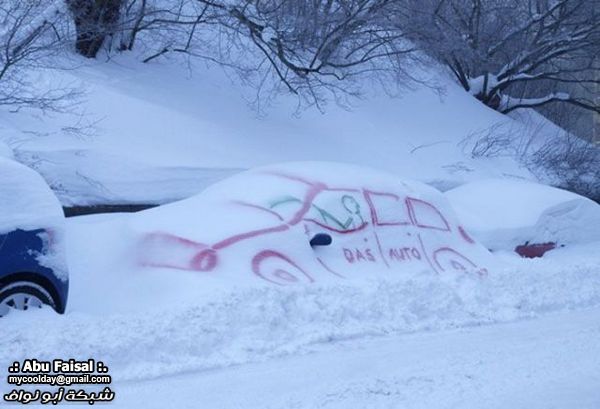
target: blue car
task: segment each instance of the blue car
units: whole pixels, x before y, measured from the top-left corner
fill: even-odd
[[[7,158],[0,158],[0,317],[7,315],[12,309],[21,310],[29,310],[47,305],[59,313],[63,313],[66,307],[69,283],[65,257],[64,234],[64,217],[60,204],[41,176],[32,170]]]

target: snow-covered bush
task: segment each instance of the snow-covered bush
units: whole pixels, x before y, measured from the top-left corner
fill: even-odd
[[[600,203],[600,146],[592,144],[579,138],[567,134],[561,137],[552,138],[545,143],[528,159],[530,168],[535,172],[543,176],[549,176],[557,186],[586,196]]]
[[[54,84],[43,85],[36,82],[35,72],[48,67],[57,68],[61,65],[55,58],[64,45],[67,35],[64,2],[57,0],[49,2],[42,0],[3,0],[0,5],[0,105],[9,106],[12,111],[26,106],[46,110],[61,110],[65,108],[65,103],[77,94],[72,88]]]
[[[113,40],[106,44],[111,52],[136,49],[144,63],[174,53],[214,62],[236,73],[243,81],[259,90],[259,94],[269,96],[279,92],[296,94],[305,105],[323,104],[332,96],[336,98],[359,94],[363,85],[354,79],[369,77],[386,78],[386,83],[400,83],[412,76],[405,67],[415,61],[415,48],[395,23],[403,9],[403,1],[373,0],[318,0],[309,2],[292,0],[125,0],[120,9],[119,24],[100,22],[99,39],[109,33]],[[121,0],[102,0],[95,15],[100,18],[105,6]],[[70,4],[80,5],[89,0],[70,0]]]
[[[554,186],[562,188],[590,198],[600,203],[600,147],[561,129],[543,120],[528,120],[525,126],[514,127],[512,123],[497,123],[490,127],[473,133],[461,142],[462,147],[474,158],[513,157],[540,179]],[[556,128],[556,134],[548,133],[551,128]]]
[[[351,79],[361,74],[388,72],[392,68],[399,73],[415,47],[395,24],[402,9],[402,1],[374,0],[321,0],[306,2],[283,0],[258,1],[254,0],[220,1],[198,0],[202,3],[219,10],[219,23],[242,42],[253,48],[257,55],[258,67],[264,66],[292,93],[305,95],[310,101],[318,103],[323,98],[321,93],[324,89],[335,92],[350,88]]]
[[[589,97],[589,93],[575,91],[573,84],[583,88],[598,82],[600,67],[597,58],[600,40],[600,0],[543,0],[534,2],[521,0],[480,0],[476,1],[454,0],[408,0],[409,7],[402,25],[411,38],[427,52],[448,67],[458,83],[467,91],[486,105],[505,114],[519,108],[534,108],[552,103],[569,104],[584,109],[600,112],[600,105]]]

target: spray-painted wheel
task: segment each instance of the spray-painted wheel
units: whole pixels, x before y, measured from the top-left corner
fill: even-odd
[[[475,272],[480,275],[484,275],[488,272],[485,268],[480,268],[468,258],[457,251],[450,248],[445,247],[439,249],[434,252],[432,257],[436,267],[442,272],[452,271],[465,272]]]
[[[207,249],[199,252],[192,260],[189,267],[193,270],[206,272],[211,271],[216,267],[217,263],[217,255],[215,250],[211,249]]]
[[[286,285],[303,282],[310,283],[314,281],[312,277],[288,257],[281,253],[271,250],[264,250],[255,255],[252,261],[252,271],[258,276],[270,282],[280,285]]]

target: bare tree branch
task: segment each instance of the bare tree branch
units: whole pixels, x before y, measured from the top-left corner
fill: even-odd
[[[593,101],[587,86],[600,83],[600,0],[418,0],[407,0],[411,7],[406,19],[402,20],[402,27],[410,27],[411,39],[447,66],[462,87],[491,108],[507,113],[519,108],[537,108],[551,103],[572,105],[584,110],[596,112],[600,109],[598,102]]]
[[[66,12],[63,1],[58,0],[50,2],[42,0],[30,0],[26,1],[10,0],[5,0],[0,7],[0,105],[8,106],[13,110],[18,110],[25,107],[46,110],[60,111],[68,108],[70,100],[79,95],[78,91],[70,87],[58,86],[47,88],[37,86],[31,77],[32,72],[50,66],[56,66],[54,58],[61,49],[65,41],[61,32]]]

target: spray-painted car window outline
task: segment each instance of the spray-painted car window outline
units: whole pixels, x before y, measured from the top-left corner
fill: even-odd
[[[409,197],[407,197],[406,201],[412,221],[417,227],[429,229],[433,229],[443,231],[450,231],[450,226],[446,219],[436,207],[430,203],[423,200]]]
[[[346,216],[345,220],[343,221],[331,212],[316,204],[314,202],[310,204],[310,209],[305,216],[305,219],[311,220],[309,213],[313,210],[318,215],[318,219],[312,218],[312,221],[324,227],[329,227],[336,231],[353,231],[366,225],[366,223],[361,213],[361,207],[357,200],[349,194],[344,194],[338,198],[341,205],[347,214],[342,216]],[[283,205],[294,203],[303,204],[302,200],[296,197],[291,196],[287,196],[270,203],[270,209],[276,211]],[[337,192],[324,189],[321,193],[326,192]],[[314,200],[316,201],[320,196],[317,195]]]
[[[315,226],[340,234],[349,235],[363,231],[356,241],[368,241],[368,237],[373,238],[378,247],[362,252],[358,250],[349,254],[347,248],[340,249],[348,263],[382,261],[387,268],[391,268],[390,263],[418,261],[427,263],[433,271],[440,273],[450,270],[462,271],[477,269],[476,264],[455,249],[445,246],[427,251],[418,229],[435,230],[449,234],[453,232],[447,220],[436,206],[424,200],[408,196],[402,197],[390,192],[379,192],[367,189],[331,187],[321,182],[312,182],[298,176],[269,172],[269,175],[305,184],[308,188],[303,199],[292,196],[283,196],[262,205],[243,201],[231,201],[234,205],[246,207],[271,214],[277,219],[275,225],[230,236],[212,244],[199,243],[166,233],[156,232],[146,234],[145,243],[155,242],[161,245],[176,245],[181,253],[189,254],[184,264],[170,263],[159,260],[142,260],[143,265],[153,267],[163,267],[206,272],[212,271],[218,266],[221,251],[238,243],[264,236],[278,234],[300,226],[304,226],[304,232],[315,231]],[[283,251],[278,251],[275,239],[272,247],[259,250],[249,263],[254,275],[276,284],[284,284],[315,281],[313,275],[303,269],[300,263],[294,260]],[[383,246],[377,231],[383,226],[392,226],[417,229],[414,246],[404,247]],[[328,194],[338,198],[336,202],[349,216],[344,220],[316,203]],[[329,272],[339,277],[345,277],[316,255],[316,261]],[[285,204],[297,204],[298,209],[286,217],[280,210]],[[386,205],[384,209],[377,208],[380,198],[391,199],[392,206]],[[465,233],[455,235],[470,246],[476,244],[471,240],[467,240]],[[390,209],[400,211],[397,218],[389,217]],[[360,201],[364,201],[367,220],[363,217]],[[462,227],[458,225],[457,232],[463,233]],[[486,269],[479,269],[481,275]]]
[[[407,212],[407,202],[398,195],[391,193],[365,190],[365,198],[371,210],[371,214],[374,225],[383,226],[394,226],[409,225],[411,224],[409,212]],[[382,198],[388,200],[385,207],[388,209],[393,209],[398,210],[390,215],[389,211],[384,213],[380,211]]]

